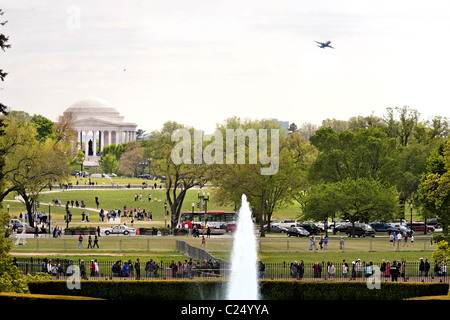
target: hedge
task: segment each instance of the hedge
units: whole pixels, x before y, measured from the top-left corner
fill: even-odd
[[[81,289],[69,289],[65,280],[53,280],[51,281],[37,281],[29,283],[30,293],[37,294],[69,295],[93,297],[111,300],[214,300],[223,299],[227,282],[218,280],[149,280],[131,281],[125,280],[117,281],[111,280],[101,281],[81,281]],[[435,283],[381,282],[381,289],[368,289],[366,282],[348,281],[344,282],[332,281],[285,281],[261,280],[260,285],[261,299],[268,300],[400,300],[414,297],[448,295],[449,283]]]

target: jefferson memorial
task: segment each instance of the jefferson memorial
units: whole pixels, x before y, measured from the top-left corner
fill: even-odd
[[[121,144],[136,140],[136,129],[137,125],[134,123],[124,122],[124,117],[105,100],[97,98],[84,98],[73,103],[63,114],[67,116],[70,112],[72,116],[72,126],[76,131],[77,137],[76,141],[85,155],[84,166],[98,166],[98,161],[100,157],[100,153],[104,147],[113,144]]]

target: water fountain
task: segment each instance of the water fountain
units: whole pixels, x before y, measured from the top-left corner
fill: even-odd
[[[242,201],[238,216],[237,227],[234,236],[233,246],[231,260],[231,270],[229,283],[227,284],[226,299],[231,300],[257,300],[259,297],[259,289],[258,280],[256,239],[255,234],[250,207],[245,195],[242,195]]]

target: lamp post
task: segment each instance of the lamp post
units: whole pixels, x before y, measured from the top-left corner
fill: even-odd
[[[51,232],[51,202],[49,202],[48,204],[49,206],[48,221],[49,231],[49,235]]]
[[[205,204],[205,214],[207,214],[207,204],[209,200],[209,194],[210,196],[209,191],[206,196],[204,191],[203,193],[203,200]]]
[[[411,203],[410,206],[410,226],[411,234],[410,234],[411,236],[413,231],[412,228],[413,223],[412,219],[413,207],[413,203]]]
[[[167,200],[165,200],[164,207],[164,213],[165,227],[166,229],[167,214]]]
[[[199,202],[198,203],[198,207],[200,210],[201,212],[202,206],[202,200],[204,197],[204,192],[202,193],[201,194],[199,190],[198,192],[198,198]]]

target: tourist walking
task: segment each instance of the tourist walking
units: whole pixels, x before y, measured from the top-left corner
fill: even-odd
[[[308,249],[308,251],[309,251],[313,250],[313,246],[315,250],[319,250],[318,249],[316,246],[315,237],[313,236],[311,236],[310,241],[310,245]]]
[[[77,249],[79,249],[80,245],[81,245],[84,250],[85,248],[83,244],[83,236],[80,234],[78,238],[78,244]]]
[[[87,248],[91,248],[92,249],[93,248],[92,244],[92,240],[91,235],[89,235],[88,240],[88,244]]]
[[[92,248],[94,248],[96,245],[98,249],[99,247],[98,242],[98,238],[96,234],[94,237],[94,243]]]

